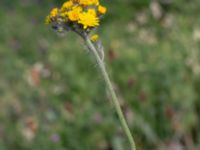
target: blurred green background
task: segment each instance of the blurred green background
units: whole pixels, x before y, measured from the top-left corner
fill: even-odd
[[[129,144],[122,130],[117,116],[105,88],[104,82],[99,73],[95,62],[81,39],[73,33],[68,33],[64,37],[58,35],[48,26],[44,24],[45,17],[53,7],[62,5],[63,1],[59,0],[0,0],[0,150],[129,150]],[[105,47],[106,61],[107,68],[132,132],[134,136],[138,150],[200,150],[200,144],[200,26],[200,0],[102,0],[103,4],[109,9],[100,26],[98,32]]]

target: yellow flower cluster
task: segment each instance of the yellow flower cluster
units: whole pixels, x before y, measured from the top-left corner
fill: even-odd
[[[89,28],[90,29],[99,26],[100,18],[101,16],[105,14],[107,10],[105,6],[100,5],[99,0],[69,0],[65,2],[60,9],[56,8],[52,9],[52,10],[48,16],[47,15],[46,22],[47,24],[56,22],[58,19],[63,21],[65,23],[77,24],[85,30]]]

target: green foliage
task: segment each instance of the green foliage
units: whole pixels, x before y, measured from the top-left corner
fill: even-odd
[[[0,150],[39,150],[65,150],[105,150],[109,149],[120,150],[127,150],[129,146],[125,136],[121,130],[119,122],[111,103],[110,98],[106,93],[104,83],[97,70],[95,62],[89,54],[82,40],[72,33],[67,33],[65,37],[60,37],[43,24],[45,17],[53,6],[60,5],[62,1],[47,0],[43,1],[13,1],[1,0],[0,19],[0,96]],[[108,12],[99,31],[101,38],[105,46],[106,62],[108,70],[119,97],[123,110],[126,115],[137,145],[138,149],[162,149],[163,145],[167,149],[170,145],[183,146],[190,150],[199,149],[200,141],[200,110],[200,70],[199,54],[200,28],[199,0],[189,2],[177,0],[172,2],[167,8],[161,3],[164,15],[160,20],[154,19],[149,8],[150,1],[144,0],[102,1],[108,8]]]

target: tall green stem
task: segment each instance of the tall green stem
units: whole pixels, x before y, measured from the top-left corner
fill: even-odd
[[[131,133],[124,116],[120,106],[119,102],[112,85],[106,70],[104,63],[101,59],[97,51],[97,50],[87,35],[85,38],[84,37],[86,43],[88,47],[95,57],[96,60],[98,64],[98,66],[103,77],[105,81],[110,94],[111,94],[112,100],[116,111],[118,115],[120,121],[122,125],[124,131],[127,136],[131,146],[131,150],[136,150],[135,143]]]

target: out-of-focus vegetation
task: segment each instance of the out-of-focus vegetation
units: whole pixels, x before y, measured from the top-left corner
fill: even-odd
[[[80,38],[70,32],[64,37],[59,36],[48,27],[44,25],[44,19],[52,7],[61,5],[63,1],[54,0],[22,0],[16,1],[0,0],[0,7],[0,135],[0,150],[129,150],[129,145],[126,138],[121,129],[120,124],[111,103],[110,98],[106,93],[104,83],[97,70],[95,62],[89,54]],[[200,43],[200,0],[162,0],[158,1],[142,0],[101,0],[108,8],[108,13],[105,17],[98,31],[105,46],[106,60],[107,67],[120,100],[121,105],[125,114],[139,150],[195,150],[200,149]]]

